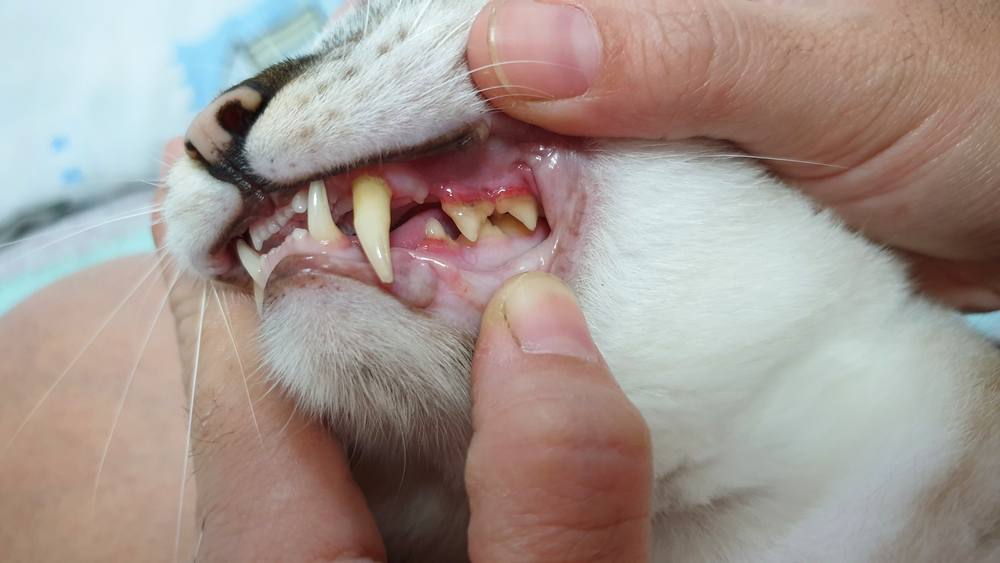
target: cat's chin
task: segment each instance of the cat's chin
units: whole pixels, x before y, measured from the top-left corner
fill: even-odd
[[[288,261],[268,286],[263,307],[261,336],[271,376],[304,408],[330,422],[348,443],[394,445],[405,442],[407,447],[421,449],[454,461],[462,457],[469,435],[469,376],[477,332],[407,306],[378,287],[316,266],[319,262],[305,260],[313,267],[302,268],[302,261]]]

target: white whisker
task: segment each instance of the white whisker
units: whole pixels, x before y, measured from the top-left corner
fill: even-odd
[[[88,231],[119,221],[154,213],[162,210],[162,206],[156,205],[145,206],[125,212],[121,215],[104,220],[96,224],[78,230],[55,241],[50,242],[38,250],[68,239]],[[59,231],[40,233],[21,238],[17,240],[0,244],[1,249],[34,239],[55,235]],[[61,230],[69,230],[75,227],[66,227]]]
[[[109,451],[113,437],[122,413],[127,396],[132,384],[140,362],[158,321],[166,305],[170,291],[176,283],[180,274],[176,274],[174,279],[168,287],[167,293],[162,299],[134,363],[123,393],[118,405],[110,433],[107,440],[99,465],[95,481],[91,505],[91,520],[96,506],[96,501],[103,468]]]
[[[231,323],[228,312],[228,305],[224,305],[217,289],[213,285],[213,292],[221,313],[222,313],[224,322],[231,340],[239,367],[241,372],[251,414],[262,447],[264,444],[258,421],[256,417],[253,402],[249,390],[249,386],[247,381],[247,377],[236,340],[231,328]]]
[[[104,321],[95,333],[65,369],[46,390],[43,395],[11,437],[0,454],[0,462],[4,457],[17,438],[51,394],[64,379],[70,371],[98,337],[121,310],[125,303],[129,301],[135,292],[161,264],[163,257],[161,256],[152,267],[128,293],[122,301]]]
[[[191,435],[193,428],[194,406],[196,392],[197,378],[201,349],[208,288],[208,284],[206,282],[203,292],[200,317],[199,319],[197,340],[190,391],[188,430],[184,455],[183,473],[180,492],[175,543],[174,560],[178,561],[179,553],[184,500],[188,472],[187,467],[191,444]]]

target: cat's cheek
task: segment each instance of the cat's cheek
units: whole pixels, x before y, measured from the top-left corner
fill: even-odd
[[[233,223],[242,213],[243,201],[238,189],[234,185],[217,180],[206,173],[201,164],[185,156],[179,159],[165,179],[166,195],[163,204],[163,218],[168,227],[164,242],[167,250],[175,259],[182,269],[199,276],[219,274],[232,270],[235,265],[227,255],[210,256],[213,247],[222,236],[225,226]]]

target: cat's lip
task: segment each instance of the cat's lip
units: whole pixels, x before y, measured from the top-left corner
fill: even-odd
[[[242,261],[256,281],[258,295],[263,296],[263,288],[295,276],[299,272],[347,277],[382,288],[405,304],[437,314],[464,325],[478,325],[478,319],[492,293],[508,278],[524,271],[548,271],[566,278],[571,274],[580,235],[580,224],[587,191],[581,188],[581,154],[576,143],[520,124],[513,127],[514,135],[492,137],[486,145],[467,151],[437,156],[419,161],[366,168],[326,180],[320,189],[328,193],[332,220],[342,232],[323,245],[305,222],[305,213],[293,214],[293,190],[275,197],[277,230],[253,237],[253,245],[263,251],[263,258],[250,249],[249,236],[240,244]],[[505,198],[538,198],[544,211],[536,230],[507,231],[496,238],[459,237],[454,213],[424,202],[451,201],[471,205],[484,196],[491,206]],[[378,264],[370,262],[353,231],[352,184],[358,176],[379,178],[392,188],[392,222],[396,225],[384,240],[393,276],[376,275]],[[445,226],[451,237],[431,237],[431,221]],[[227,281],[240,280],[239,271],[232,270]]]

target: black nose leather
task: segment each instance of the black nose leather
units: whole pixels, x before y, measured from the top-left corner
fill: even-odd
[[[210,166],[218,166],[235,140],[244,138],[261,109],[264,101],[261,93],[250,86],[242,85],[222,94],[195,117],[186,134],[186,146],[190,156],[202,160]]]
[[[311,55],[289,60],[269,67],[256,76],[245,81],[222,94],[197,115],[187,131],[185,144],[190,156],[206,163],[211,173],[220,179],[235,182],[236,178],[229,177],[234,170],[241,176],[252,175],[250,171],[243,168],[242,145],[253,124],[272,98],[286,85],[305,71],[317,58]]]

